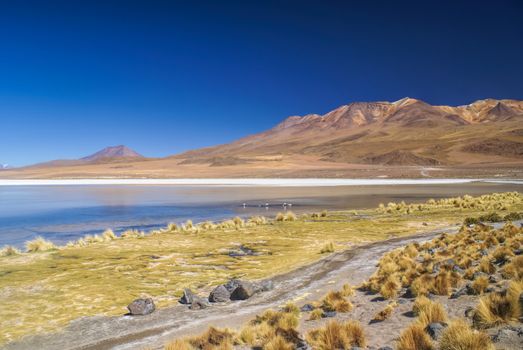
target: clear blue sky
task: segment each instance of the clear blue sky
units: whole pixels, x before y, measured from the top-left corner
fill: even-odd
[[[27,1],[0,2],[0,162],[21,165],[59,158],[79,158],[109,145],[125,144],[147,156],[165,156],[198,147],[223,143],[270,127],[289,115],[326,112],[340,105],[355,101],[394,100],[407,96],[419,98],[434,104],[463,104],[486,97],[523,99],[523,6],[521,1],[426,1],[420,2],[382,1],[109,1]]]

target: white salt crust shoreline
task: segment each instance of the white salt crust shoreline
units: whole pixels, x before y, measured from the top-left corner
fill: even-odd
[[[95,179],[0,179],[0,186],[72,186],[95,185],[177,185],[200,186],[268,186],[301,187],[344,186],[362,186],[385,185],[428,185],[461,184],[476,182],[515,184],[523,184],[523,180],[471,179],[358,179],[338,179],[302,178],[298,179],[282,178],[237,178],[193,179],[127,179],[105,178],[99,178]]]

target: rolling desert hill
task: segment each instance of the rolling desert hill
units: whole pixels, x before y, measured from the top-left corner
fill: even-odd
[[[152,177],[156,178],[177,177],[373,177],[377,176],[406,177],[490,176],[523,177],[523,101],[486,99],[461,106],[434,106],[414,98],[406,98],[393,102],[357,102],[342,106],[323,115],[290,116],[271,129],[227,144],[199,149],[160,159],[145,158],[124,146],[110,147],[77,161],[56,161],[26,168],[3,171],[0,177],[24,178],[127,177]]]

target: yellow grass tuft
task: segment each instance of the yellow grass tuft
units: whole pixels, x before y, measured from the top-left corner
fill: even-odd
[[[391,275],[385,281],[380,289],[380,294],[386,299],[390,299],[396,297],[401,287],[401,285],[398,279],[395,275]]]
[[[332,242],[328,242],[330,243],[325,244],[320,251],[320,254],[331,253],[335,251],[334,244]]]
[[[322,301],[322,309],[326,311],[333,311],[342,312],[342,313],[351,311],[353,307],[352,303],[346,300],[342,292],[338,291],[331,291],[326,295]]]
[[[490,338],[487,334],[471,329],[469,325],[463,320],[459,319],[450,323],[450,324],[442,333],[439,343],[440,350],[494,350],[495,348],[492,343]]]
[[[471,286],[475,294],[482,294],[489,285],[489,281],[488,277],[484,276],[478,276],[474,281]]]
[[[229,350],[233,348],[235,334],[231,331],[227,329],[218,329],[211,326],[206,332],[199,336],[190,338],[186,341],[195,348],[203,350],[212,349]]]
[[[430,303],[420,308],[417,322],[424,327],[431,323],[447,322],[447,314],[442,304],[437,302],[430,301]]]
[[[350,286],[351,285],[347,283],[342,286],[342,290],[341,291],[343,296],[348,297],[353,296],[354,294],[354,289]]]
[[[401,334],[396,345],[396,350],[435,350],[436,348],[433,343],[429,335],[424,331],[424,327],[422,325],[414,323],[404,330]]]
[[[321,309],[315,309],[313,310],[312,310],[309,316],[309,320],[317,320],[322,318],[323,314],[323,310]]]
[[[114,232],[110,229],[106,229],[102,234],[102,239],[105,241],[110,241],[116,239],[117,237]]]
[[[397,306],[398,304],[395,302],[391,302],[383,309],[374,316],[372,320],[377,322],[386,320],[387,319],[391,316],[394,310]]]
[[[523,314],[523,310],[519,302],[519,297],[522,292],[523,294],[523,281],[512,281],[507,290],[506,294],[496,293],[491,293],[482,297],[481,297],[474,316],[474,325],[478,328],[489,328],[500,324],[517,321]]]
[[[166,350],[191,350],[193,349],[191,345],[187,343],[187,341],[179,339],[177,339],[167,344],[164,348]]]
[[[327,323],[325,327],[311,331],[307,334],[306,339],[311,344],[313,349],[329,350],[330,349],[349,349],[353,346],[362,347],[366,347],[366,341],[364,331],[359,322],[354,321],[350,321],[343,323],[334,320]]]
[[[29,252],[40,252],[52,250],[57,248],[53,243],[41,237],[37,237],[36,239],[29,241],[25,243],[26,251]]]
[[[295,348],[294,344],[287,342],[282,336],[278,335],[277,335],[273,338],[263,346],[263,350],[292,350]]]
[[[0,249],[0,257],[7,256],[11,256],[20,254],[20,251],[16,248],[12,246],[8,245],[7,245]]]

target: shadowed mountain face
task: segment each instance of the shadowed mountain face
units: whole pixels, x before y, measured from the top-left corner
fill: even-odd
[[[297,154],[315,156],[324,161],[366,164],[397,165],[449,165],[467,163],[505,161],[521,157],[520,149],[523,145],[523,140],[520,126],[523,122],[523,101],[486,99],[477,101],[468,105],[455,107],[447,106],[433,106],[422,101],[410,98],[405,98],[395,102],[358,102],[342,106],[324,115],[312,114],[304,116],[291,116],[270,130],[244,138],[230,144],[187,152],[176,157],[204,163],[208,159],[224,158],[245,159],[260,156]]]

